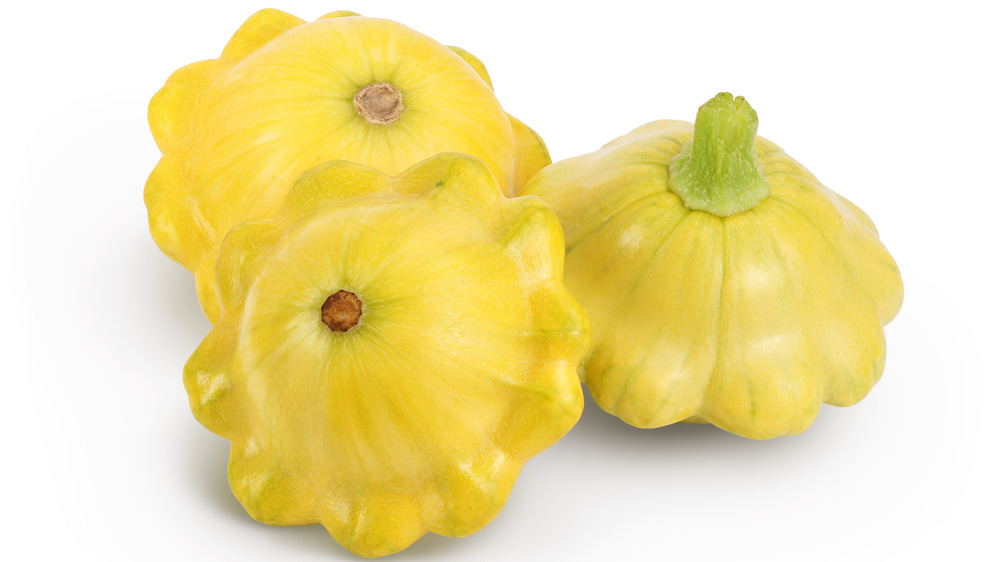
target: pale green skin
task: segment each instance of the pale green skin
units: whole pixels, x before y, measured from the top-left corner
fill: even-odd
[[[566,283],[591,320],[593,343],[580,375],[599,406],[636,427],[657,427],[681,421],[705,421],[742,436],[761,439],[801,432],[811,424],[823,403],[850,405],[865,397],[882,374],[885,358],[884,325],[894,317],[902,302],[902,284],[896,264],[879,239],[873,223],[863,211],[827,188],[774,144],[756,135],[756,117],[744,101],[722,94],[701,109],[696,126],[682,121],[657,121],[636,129],[593,153],[557,162],[543,170],[530,181],[524,193],[539,195],[556,211],[567,237]]]

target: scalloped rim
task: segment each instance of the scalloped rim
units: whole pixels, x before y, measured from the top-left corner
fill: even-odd
[[[217,268],[223,287],[224,312],[221,320],[206,338],[185,367],[185,382],[196,418],[210,430],[230,440],[233,445],[230,464],[234,490],[252,516],[266,523],[285,524],[322,523],[342,545],[362,556],[379,556],[403,549],[428,531],[453,536],[467,535],[486,525],[498,514],[524,462],[554,442],[577,422],[584,402],[575,371],[589,343],[587,317],[562,285],[563,242],[557,218],[538,197],[505,198],[484,164],[469,156],[443,153],[417,164],[395,178],[364,166],[342,161],[329,162],[304,173],[296,183],[282,212],[273,219],[246,223],[234,229],[227,238]],[[535,284],[538,301],[566,316],[567,331],[547,336],[538,342],[551,357],[542,368],[552,371],[546,380],[563,381],[551,393],[537,396],[553,414],[549,432],[532,429],[532,449],[519,452],[506,447],[499,458],[506,459],[489,491],[490,497],[476,500],[483,511],[476,516],[463,516],[459,525],[447,517],[439,518],[449,525],[435,524],[422,507],[416,511],[419,521],[410,521],[404,538],[392,544],[372,538],[384,534],[375,523],[366,532],[328,512],[294,513],[287,518],[257,505],[277,474],[263,468],[274,466],[260,448],[247,424],[257,414],[243,395],[241,367],[237,354],[245,297],[269,252],[273,252],[285,235],[325,209],[337,206],[344,198],[389,203],[414,197],[436,199],[468,208],[478,208],[489,214],[500,213],[505,219],[486,221],[499,234],[517,239],[516,233],[526,229],[548,232],[546,272],[528,281]],[[412,499],[418,507],[432,504],[428,498]],[[524,251],[507,242],[501,245],[513,252]],[[528,250],[539,252],[534,237]],[[483,188],[469,190],[467,184]]]

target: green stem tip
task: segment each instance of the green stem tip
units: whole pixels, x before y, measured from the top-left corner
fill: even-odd
[[[750,209],[769,195],[770,187],[764,175],[764,170],[754,150],[758,121],[757,114],[742,96],[734,97],[728,93],[720,93],[699,108],[694,126],[693,138],[684,144],[669,164],[668,189],[678,195],[689,209],[709,212],[720,217],[730,216]]]

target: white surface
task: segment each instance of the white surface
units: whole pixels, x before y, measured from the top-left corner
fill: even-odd
[[[309,20],[343,7],[400,21],[445,43],[463,46],[485,61],[504,107],[540,132],[556,160],[587,152],[647,121],[662,118],[692,119],[697,106],[722,89],[746,96],[761,116],[760,131],[869,213],[901,268],[907,293],[901,313],[887,328],[888,360],[883,379],[865,400],[850,409],[824,407],[817,422],[802,435],[763,442],[745,440],[710,427],[685,425],[645,431],[630,428],[588,403],[580,423],[559,443],[527,464],[502,514],[480,533],[460,540],[428,535],[394,560],[614,559],[713,560],[885,560],[922,555],[960,559],[996,559],[998,486],[997,327],[998,130],[995,16],[988,2],[904,3],[682,2],[625,2],[557,9],[537,2],[390,2],[346,4],[290,1],[272,5]],[[165,3],[85,2],[4,9],[2,105],[2,230],[3,402],[3,534],[0,558],[11,560],[352,560],[320,527],[272,528],[251,521],[227,489],[225,471],[227,444],[198,425],[190,414],[181,380],[182,365],[210,327],[196,303],[191,275],[159,254],[148,233],[141,188],[159,156],[145,120],[148,100],[173,70],[189,62],[217,56],[228,37],[260,4],[173,1]]]

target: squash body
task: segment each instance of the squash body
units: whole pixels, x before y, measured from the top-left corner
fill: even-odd
[[[902,282],[895,262],[880,241],[873,223],[862,210],[822,185],[813,175],[764,137],[749,137],[771,192],[751,209],[724,217],[689,209],[669,187],[671,161],[692,138],[693,125],[682,121],[657,121],[638,128],[595,152],[552,164],[534,177],[524,192],[541,196],[556,211],[566,232],[566,285],[585,308],[592,324],[593,346],[581,375],[598,405],[632,425],[649,429],[681,421],[707,422],[745,437],[760,439],[801,432],[813,421],[823,403],[850,405],[864,397],[880,377],[885,362],[884,327],[896,314],[902,302]]]
[[[547,150],[536,134],[519,121],[508,116],[497,101],[482,63],[463,50],[446,47],[400,24],[338,11],[311,23],[270,8],[254,15],[236,32],[218,59],[194,63],[176,71],[149,104],[149,123],[163,156],[146,183],[145,196],[151,232],[160,250],[195,274],[198,296],[207,317],[214,323],[218,319],[219,309],[213,270],[225,234],[240,221],[266,219],[276,214],[294,180],[308,168],[332,159],[350,160],[394,175],[441,151],[467,153],[484,161],[506,194],[513,195],[534,172],[550,162]],[[372,122],[359,111],[356,98],[368,84],[389,84],[401,94],[401,111],[392,122]]]
[[[563,239],[557,217],[536,197],[505,198],[487,166],[467,155],[439,154],[395,178],[353,163],[334,160],[302,175],[277,218],[238,225],[226,239],[217,268],[223,315],[185,366],[185,383],[194,415],[204,426],[232,442],[229,477],[234,494],[255,519],[273,525],[323,524],[337,541],[358,555],[372,557],[399,551],[429,531],[449,536],[464,536],[485,526],[501,509],[523,464],[565,434],[579,419],[584,399],[576,370],[588,345],[587,319],[562,283]],[[345,290],[362,302],[356,325],[342,332],[326,325],[324,301]]]

